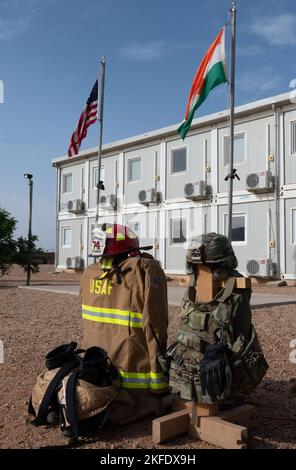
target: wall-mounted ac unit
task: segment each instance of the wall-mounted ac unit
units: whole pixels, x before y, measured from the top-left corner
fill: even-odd
[[[246,270],[248,275],[258,277],[269,277],[273,276],[272,263],[270,259],[251,259],[247,261]]]
[[[186,183],[184,187],[184,194],[185,198],[192,200],[196,200],[203,199],[207,198],[207,186],[205,181],[204,180],[200,180],[200,181]]]
[[[138,202],[142,204],[147,205],[151,203],[157,203],[158,201],[158,193],[156,189],[155,188],[151,188],[151,189],[139,191],[138,196]]]
[[[117,208],[117,198],[115,194],[112,194],[108,195],[104,195],[100,196],[100,207],[101,207],[107,210],[116,210]]]
[[[72,257],[67,257],[66,262],[66,264],[67,268],[72,269],[81,269],[82,265],[82,260],[80,256],[76,256]]]
[[[272,176],[270,171],[263,171],[261,172],[248,174],[246,178],[246,189],[251,192],[258,193],[262,192],[266,192],[274,190],[274,177]]]
[[[68,212],[74,213],[78,214],[83,212],[84,210],[84,202],[80,199],[75,199],[73,200],[69,200],[67,204],[67,208]]]

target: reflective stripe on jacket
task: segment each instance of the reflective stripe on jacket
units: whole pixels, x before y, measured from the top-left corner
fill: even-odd
[[[106,349],[112,361],[120,372],[123,388],[138,390],[149,389],[155,393],[165,391],[168,387],[168,382],[161,369],[158,361],[159,349],[159,343],[162,351],[166,351],[168,314],[166,278],[158,262],[152,258],[140,257],[130,257],[120,263],[122,284],[117,284],[115,269],[105,272],[100,262],[87,267],[82,275],[80,294],[83,324],[83,347],[87,348],[96,345]],[[106,267],[106,259],[103,263]]]

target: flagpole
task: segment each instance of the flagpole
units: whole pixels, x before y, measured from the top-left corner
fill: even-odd
[[[98,226],[99,217],[100,189],[104,189],[102,185],[101,178],[101,163],[102,145],[103,123],[104,98],[105,73],[105,69],[106,61],[104,56],[100,62],[100,67],[98,75],[98,101],[99,99],[98,108],[98,115],[97,115],[99,123],[99,133],[98,156],[98,169],[97,192],[96,214],[95,221],[95,226]]]
[[[229,167],[229,172],[228,176],[229,182],[228,205],[228,238],[231,243],[232,240],[232,228],[233,196],[233,181],[236,176],[233,166],[234,162],[234,116],[235,94],[235,57],[236,35],[236,2],[233,2],[230,10],[231,18],[231,69],[230,92],[230,144]]]

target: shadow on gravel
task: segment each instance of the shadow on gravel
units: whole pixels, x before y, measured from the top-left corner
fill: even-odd
[[[254,417],[254,422],[255,426],[249,432],[250,448],[296,448],[296,378],[292,378],[288,381],[277,381],[265,379],[253,393],[247,401],[257,407]],[[283,445],[287,442],[287,446]]]

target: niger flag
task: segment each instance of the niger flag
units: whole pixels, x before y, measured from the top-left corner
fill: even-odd
[[[204,56],[202,61],[197,71],[191,87],[184,120],[178,130],[178,132],[184,140],[190,127],[195,111],[203,102],[207,97],[210,91],[218,85],[227,81],[227,68],[225,50],[225,28],[222,29]]]

